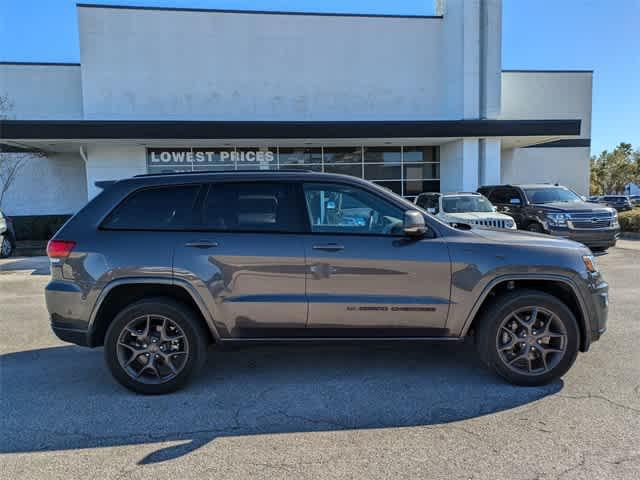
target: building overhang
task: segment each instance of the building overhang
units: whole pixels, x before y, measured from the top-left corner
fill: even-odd
[[[417,138],[510,137],[540,136],[547,137],[576,136],[580,134],[581,120],[577,119],[553,120],[449,120],[409,121],[314,121],[310,122],[288,121],[115,121],[89,120],[0,120],[0,140],[47,140],[160,139],[236,139],[353,138]]]

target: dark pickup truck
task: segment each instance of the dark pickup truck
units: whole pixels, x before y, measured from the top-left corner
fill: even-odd
[[[500,211],[513,217],[519,229],[569,238],[584,244],[594,250],[604,250],[615,245],[620,232],[616,209],[605,206],[587,202],[572,190],[564,186],[545,184],[533,184],[529,185],[497,185],[479,187],[478,192],[486,196]]]

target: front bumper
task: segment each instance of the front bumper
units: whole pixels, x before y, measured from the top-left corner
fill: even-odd
[[[556,227],[548,225],[547,229],[549,234],[573,240],[583,244],[591,248],[606,248],[615,246],[616,242],[620,235],[620,228],[588,229],[571,229],[567,227]]]
[[[609,299],[609,285],[598,276],[598,279],[595,279],[590,288],[590,295],[588,300],[589,304],[589,310],[590,342],[596,342],[606,330],[607,326]]]

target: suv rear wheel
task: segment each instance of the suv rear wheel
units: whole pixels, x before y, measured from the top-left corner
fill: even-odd
[[[495,372],[510,382],[518,385],[533,386],[545,384],[559,378],[566,373],[575,361],[579,347],[579,331],[575,317],[566,305],[554,296],[541,292],[526,290],[512,292],[501,297],[485,312],[480,320],[477,339],[477,346],[482,360]]]
[[[172,392],[182,387],[202,366],[206,358],[207,342],[207,334],[199,320],[189,308],[169,298],[154,298],[138,301],[128,306],[119,313],[110,325],[105,338],[105,359],[114,377],[124,386],[136,392],[146,394],[160,394]]]

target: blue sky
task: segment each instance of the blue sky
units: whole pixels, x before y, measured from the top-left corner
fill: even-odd
[[[621,141],[629,142],[640,149],[640,36],[638,32],[640,17],[640,0],[504,0],[503,37],[503,69],[594,69],[592,154],[615,147]],[[75,0],[0,0],[0,60],[72,62],[79,61]],[[434,14],[434,0],[159,0],[82,0],[87,3],[120,4],[240,9],[415,14]]]

